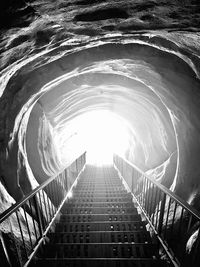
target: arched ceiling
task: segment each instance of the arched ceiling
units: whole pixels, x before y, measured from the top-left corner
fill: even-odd
[[[13,195],[16,187],[25,192],[31,189],[26,186],[27,177],[30,182],[30,187],[34,187],[36,182],[40,182],[57,172],[65,165],[61,157],[63,144],[73,135],[73,131],[66,134],[67,126],[87,112],[100,110],[109,111],[113,113],[129,125],[129,147],[124,156],[144,170],[154,169],[167,162],[169,168],[165,168],[165,180],[169,179],[168,185],[180,195],[189,201],[199,188],[199,171],[198,155],[200,151],[199,132],[199,60],[200,52],[198,32],[163,31],[151,31],[146,22],[141,24],[139,16],[137,21],[130,19],[132,13],[127,11],[127,5],[123,3],[124,14],[120,8],[121,4],[117,2],[117,10],[109,9],[113,17],[106,17],[106,12],[99,8],[97,13],[102,15],[103,19],[94,23],[94,10],[88,10],[87,1],[82,1],[79,17],[78,10],[69,9],[69,16],[67,20],[73,28],[72,34],[66,36],[63,32],[67,29],[43,17],[35,20],[28,29],[10,33],[5,41],[8,51],[4,50],[1,59],[3,68],[1,72],[1,108],[0,116],[1,130],[1,173],[5,178],[9,192]],[[44,36],[52,37],[48,44],[41,43],[39,39],[46,40],[43,35],[44,31],[40,35],[37,30],[40,21],[54,33]],[[115,27],[115,32],[110,32],[105,22],[112,24],[115,19],[119,19],[119,25]],[[23,43],[28,50],[22,50],[20,38],[25,35],[30,37],[30,32],[32,36],[28,46],[26,39]],[[135,23],[149,32],[128,32]],[[84,150],[80,147],[74,155],[70,154],[70,161]],[[13,54],[14,40],[20,52]],[[152,6],[159,15],[160,5],[156,4]],[[69,6],[74,7],[76,1],[70,1]],[[158,20],[165,27],[165,19]],[[78,33],[73,31],[81,23]],[[101,33],[97,32],[101,23]],[[15,187],[10,185],[14,179]],[[153,20],[154,27],[158,21]],[[177,11],[172,3],[173,11]],[[54,14],[49,12],[49,18]],[[86,23],[86,17],[91,18]],[[39,10],[43,7],[38,4]]]

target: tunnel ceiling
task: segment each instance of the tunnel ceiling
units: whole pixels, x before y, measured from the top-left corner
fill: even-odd
[[[133,79],[130,70],[128,77],[126,74],[128,70],[124,67],[121,73],[121,66],[126,66],[126,60],[107,60],[88,66],[85,74],[85,68],[73,77],[58,84],[54,87],[51,83],[51,90],[40,98],[39,102],[42,106],[47,117],[54,129],[55,135],[59,135],[58,141],[60,140],[65,141],[63,135],[68,139],[73,133],[66,134],[67,129],[66,122],[69,126],[71,120],[80,115],[93,110],[109,110],[119,115],[128,121],[132,127],[132,138],[135,142],[130,142],[129,150],[126,153],[130,160],[140,165],[141,168],[145,169],[150,167],[157,166],[165,161],[176,149],[176,145],[173,126],[171,120],[170,115],[167,109],[156,94],[148,87],[142,83]],[[129,60],[129,69],[136,64]],[[63,142],[59,146],[63,148]]]
[[[190,202],[194,200],[199,187],[199,171],[198,155],[200,151],[199,132],[199,57],[200,53],[198,29],[194,18],[188,26],[183,16],[178,21],[169,14],[179,14],[197,5],[195,1],[192,5],[181,6],[179,11],[172,2],[167,8],[164,0],[162,4],[155,1],[137,3],[117,1],[115,9],[111,0],[109,3],[99,2],[90,7],[87,1],[70,1],[67,6],[57,7],[53,17],[52,5],[47,1],[43,5],[38,1],[31,1],[32,15],[46,9],[46,16],[30,17],[29,26],[20,26],[11,30],[3,29],[7,34],[2,37],[1,74],[1,114],[1,173],[10,194],[16,198],[14,191],[17,188],[24,193],[59,171],[84,151],[84,146],[66,156],[66,163],[60,157],[64,145],[72,134],[67,126],[88,111],[107,110],[117,115],[129,125],[129,147],[123,156],[145,171],[153,169],[152,174],[155,178],[164,173],[162,182]],[[193,33],[188,27],[193,25]],[[68,16],[63,15],[68,9]],[[11,185],[14,180],[15,186]],[[70,26],[68,31],[66,25]]]

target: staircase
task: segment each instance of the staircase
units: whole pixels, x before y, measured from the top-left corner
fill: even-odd
[[[72,198],[65,203],[62,209],[62,213],[58,224],[57,222],[55,233],[48,233],[49,241],[41,250],[37,255],[32,264],[33,266],[64,267],[93,267],[130,267],[136,267],[167,266],[159,259],[158,250],[158,246],[152,242],[149,232],[146,229],[145,224],[133,203],[131,193],[127,192],[123,184],[116,171],[113,167],[102,168],[87,166],[80,178],[73,192]]]

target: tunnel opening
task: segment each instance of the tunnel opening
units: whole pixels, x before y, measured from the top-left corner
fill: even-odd
[[[3,76],[3,83],[7,90],[15,93],[14,100],[10,102],[10,106],[4,105],[6,117],[4,139],[7,146],[4,150],[5,154],[2,161],[5,165],[3,174],[6,178],[6,185],[9,193],[17,201],[32,190],[73,163],[88,147],[92,147],[105,160],[105,152],[111,158],[111,154],[107,144],[105,151],[99,141],[106,131],[101,133],[101,137],[97,137],[100,131],[98,127],[106,129],[112,124],[107,119],[109,113],[119,118],[121,125],[128,125],[128,133],[124,134],[122,140],[128,140],[117,153],[130,163],[135,165],[146,174],[155,180],[169,188],[190,203],[195,199],[198,208],[197,186],[198,171],[190,180],[186,178],[192,169],[193,174],[198,161],[195,157],[198,153],[198,147],[194,141],[198,131],[198,100],[191,95],[191,90],[197,93],[199,84],[197,80],[198,72],[195,68],[195,63],[183,53],[168,40],[163,40],[162,36],[154,37],[147,35],[124,38],[121,40],[120,34],[115,36],[110,35],[98,40],[87,41],[77,45],[77,39],[69,47],[69,42],[65,42],[59,47],[33,58],[17,67],[8,71],[7,75],[12,77]],[[81,124],[87,114],[94,114],[95,119],[90,119],[89,124],[92,128],[81,136]],[[112,138],[107,135],[105,143],[109,140],[109,144],[116,149],[116,142],[120,143],[120,137],[112,133]],[[108,113],[103,119],[104,124],[100,123],[98,112]],[[94,138],[91,146],[86,139],[91,131]],[[2,101],[13,95],[2,91]],[[96,163],[101,161],[92,154],[91,159]],[[75,167],[70,172],[71,177],[75,177],[76,172]],[[120,126],[120,131],[114,125],[115,132],[120,133],[124,126]],[[154,196],[155,185],[149,191]],[[194,105],[194,113],[188,108]],[[47,195],[51,197],[51,192],[46,190]],[[129,178],[129,166],[126,172]],[[190,155],[193,160],[189,163]],[[16,166],[13,169],[7,166]],[[10,181],[14,181],[14,186]]]
[[[115,154],[129,160],[144,171],[149,173],[156,180],[165,185],[169,188],[172,185],[176,171],[177,164],[176,151],[176,141],[173,121],[167,108],[153,91],[147,88],[137,81],[118,75],[107,75],[100,73],[93,73],[76,76],[58,83],[51,82],[50,90],[46,92],[40,97],[31,110],[26,132],[27,156],[32,172],[38,184],[42,184],[46,180],[55,172],[59,173],[60,171],[68,166],[86,150],[86,163],[90,165],[103,166],[113,165],[113,159]],[[45,190],[50,199],[53,199],[52,192]],[[72,197],[74,192],[70,191],[67,195]]]
[[[154,169],[159,168],[159,179],[165,178],[165,182],[169,187],[172,183],[174,176],[169,177],[165,176],[166,166],[171,163],[169,158],[177,151],[177,146],[173,122],[169,111],[156,94],[140,82],[118,75],[98,73],[86,74],[73,77],[55,84],[51,82],[50,90],[42,95],[33,108],[29,120],[26,137],[28,159],[33,171],[38,168],[38,160],[34,167],[34,162],[37,156],[41,163],[41,172],[44,167],[47,177],[51,172],[51,161],[61,167],[66,166],[86,150],[87,152],[87,160],[91,163],[101,164],[108,162],[112,164],[113,154],[116,153],[129,160],[145,171],[151,170],[156,179],[157,171],[154,174]],[[173,160],[175,175],[177,158],[175,153]],[[33,175],[38,178],[41,174],[37,173]],[[53,153],[55,158],[51,158]],[[34,152],[32,147],[36,148]]]

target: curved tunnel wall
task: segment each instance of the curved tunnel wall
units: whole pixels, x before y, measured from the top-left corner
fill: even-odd
[[[198,180],[199,170],[198,157],[200,145],[197,139],[199,119],[198,117],[199,107],[198,103],[199,83],[194,70],[177,52],[164,51],[166,43],[162,46],[152,45],[144,42],[145,37],[133,39],[128,37],[121,41],[119,36],[96,41],[76,46],[65,44],[35,59],[31,59],[28,63],[15,70],[15,74],[10,78],[1,100],[5,122],[2,134],[2,146],[1,169],[9,191],[9,182],[14,180],[18,186],[21,178],[20,172],[16,170],[17,162],[27,172],[25,157],[28,150],[25,145],[21,146],[21,150],[17,148],[16,142],[20,132],[21,140],[25,140],[28,117],[27,112],[39,98],[44,110],[45,115],[56,132],[52,105],[55,107],[55,103],[48,100],[48,96],[52,100],[54,94],[62,90],[62,83],[68,81],[65,85],[66,94],[75,94],[80,95],[86,93],[85,102],[80,100],[75,109],[67,105],[64,115],[66,120],[71,118],[89,109],[106,108],[117,111],[130,121],[135,118],[131,114],[131,108],[124,111],[124,106],[130,97],[136,102],[130,90],[137,84],[139,93],[143,90],[145,100],[149,94],[151,99],[150,107],[156,104],[155,115],[162,125],[160,130],[166,138],[162,139],[166,141],[166,151],[162,151],[162,161],[160,156],[156,162],[148,162],[144,169],[154,168],[161,164],[171,156],[176,154],[176,142],[172,124],[168,117],[162,114],[169,113],[173,121],[177,136],[179,157],[179,163],[173,187],[180,196],[191,202],[198,191],[199,184]],[[117,83],[121,83],[120,89],[111,100],[110,88]],[[94,102],[90,102],[90,96],[95,92],[94,87],[100,88]],[[130,160],[135,160],[130,150],[126,155]],[[11,172],[7,170],[6,166],[15,165]],[[110,76],[102,87],[101,81],[105,81],[105,76]],[[104,92],[103,97],[99,97],[100,90]],[[171,165],[176,166],[176,156]],[[160,142],[158,147],[152,146],[158,153]],[[65,98],[70,104],[70,95]],[[55,173],[58,166],[55,162]],[[125,87],[128,93],[124,95]],[[153,91],[157,98],[152,95]],[[44,95],[50,90],[52,92]],[[102,107],[102,100],[105,100]],[[57,120],[57,127],[60,121]]]

